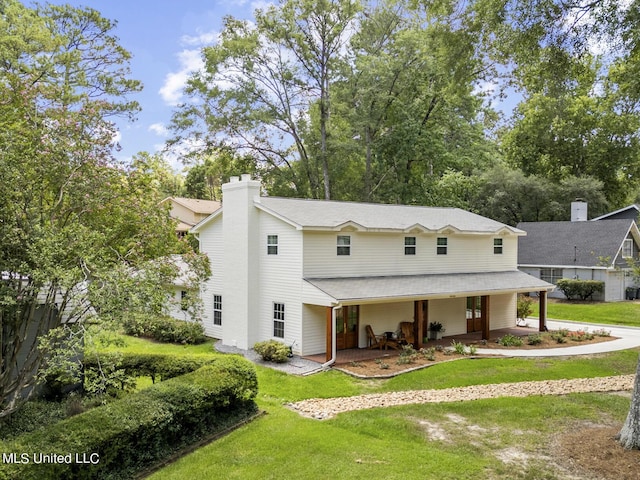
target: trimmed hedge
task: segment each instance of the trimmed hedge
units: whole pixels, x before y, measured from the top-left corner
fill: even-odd
[[[241,418],[256,411],[254,400],[258,387],[255,369],[251,363],[240,357],[221,357],[192,373],[180,376],[55,424],[44,430],[21,436],[14,441],[1,444],[2,452],[22,454],[27,454],[30,463],[0,463],[0,479],[45,479],[54,478],[77,479],[109,479],[132,478],[136,473],[157,463],[188,445],[210,434],[233,425]],[[33,454],[62,455],[58,463],[35,463]]]
[[[152,338],[158,341],[167,343],[188,344],[199,344],[205,342],[207,339],[205,335],[203,325],[199,322],[195,322],[179,320],[166,316],[138,315],[131,315],[123,320],[123,327],[126,334],[136,336]]]
[[[604,281],[586,280],[560,279],[557,282],[557,286],[564,294],[569,299],[573,299],[578,298],[582,300],[586,300],[592,297],[596,293],[602,293],[604,290]]]
[[[165,380],[192,372],[205,365],[215,362],[216,358],[211,358],[211,356],[185,355],[180,356],[165,354],[142,353],[138,354],[128,353],[123,354],[102,352],[99,357],[95,355],[86,356],[84,361],[85,369],[98,369],[98,361],[103,363],[107,362],[111,359],[117,359],[117,363],[118,369],[123,369],[128,376],[138,377],[139,376],[150,376],[154,384],[158,380]]]

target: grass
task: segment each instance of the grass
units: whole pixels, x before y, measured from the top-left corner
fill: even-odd
[[[622,422],[629,408],[629,397],[603,394],[585,394],[554,397],[503,398],[465,402],[403,406],[343,413],[332,419],[321,421],[304,418],[285,407],[287,403],[307,398],[345,396],[369,393],[428,388],[443,388],[476,384],[628,374],[635,372],[639,350],[631,350],[600,355],[596,358],[574,357],[547,359],[485,359],[448,362],[386,380],[358,380],[336,371],[330,371],[306,377],[292,376],[265,367],[257,367],[260,387],[257,403],[267,414],[153,474],[151,480],[194,478],[263,479],[298,478],[308,480],[332,478],[368,479],[372,478],[401,479],[412,477],[427,479],[453,479],[492,478],[497,479],[558,478],[557,467],[540,455],[552,455],[549,438],[558,432],[573,428],[577,420],[598,423],[609,421]],[[499,459],[500,453],[515,449],[530,459],[512,464]],[[191,351],[197,347],[165,346],[163,351]],[[125,348],[151,349],[136,339]],[[442,437],[432,437],[434,428]]]
[[[548,318],[552,319],[567,320],[592,323],[640,327],[640,303],[627,301],[623,302],[573,302],[549,300],[547,307]],[[533,311],[532,316],[537,317],[539,313],[538,302],[532,303]]]

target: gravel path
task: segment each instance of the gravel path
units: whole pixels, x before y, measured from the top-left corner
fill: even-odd
[[[355,410],[411,404],[453,402],[502,397],[523,397],[537,395],[563,395],[571,393],[606,392],[632,390],[635,375],[539,381],[529,381],[512,383],[481,385],[432,390],[423,390],[392,392],[380,394],[371,394],[348,397],[341,397],[322,399],[310,399],[286,405],[304,416],[319,419],[328,419],[340,413]]]

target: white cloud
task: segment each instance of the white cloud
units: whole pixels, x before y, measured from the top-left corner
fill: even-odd
[[[187,46],[198,46],[198,47],[210,45],[217,43],[219,37],[219,33],[214,31],[208,32],[198,32],[196,36],[185,35],[181,37],[181,44]]]
[[[158,136],[162,137],[166,137],[170,134],[167,128],[164,124],[160,123],[154,123],[148,127],[148,130],[154,133]]]
[[[166,75],[164,84],[159,91],[159,94],[166,103],[173,106],[177,105],[182,96],[183,90],[191,73],[203,68],[204,64],[201,57],[201,53],[199,49],[193,50],[186,49],[177,54],[180,66],[180,69],[176,72],[172,72]]]

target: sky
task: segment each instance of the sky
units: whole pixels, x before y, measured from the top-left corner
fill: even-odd
[[[75,7],[90,7],[100,12],[103,17],[117,21],[117,26],[111,33],[120,39],[120,45],[132,54],[130,78],[141,81],[144,87],[142,92],[132,97],[140,103],[142,109],[134,123],[123,120],[118,122],[121,151],[114,153],[118,159],[127,160],[137,153],[143,151],[153,153],[162,149],[168,136],[167,128],[176,105],[181,101],[181,91],[190,72],[196,70],[201,64],[200,50],[203,46],[213,44],[222,27],[223,18],[228,15],[244,19],[250,19],[255,8],[265,6],[267,2],[241,0],[48,0],[52,4],[69,4]],[[172,165],[179,170],[181,165],[173,159]],[[24,1],[28,7],[30,2]]]

